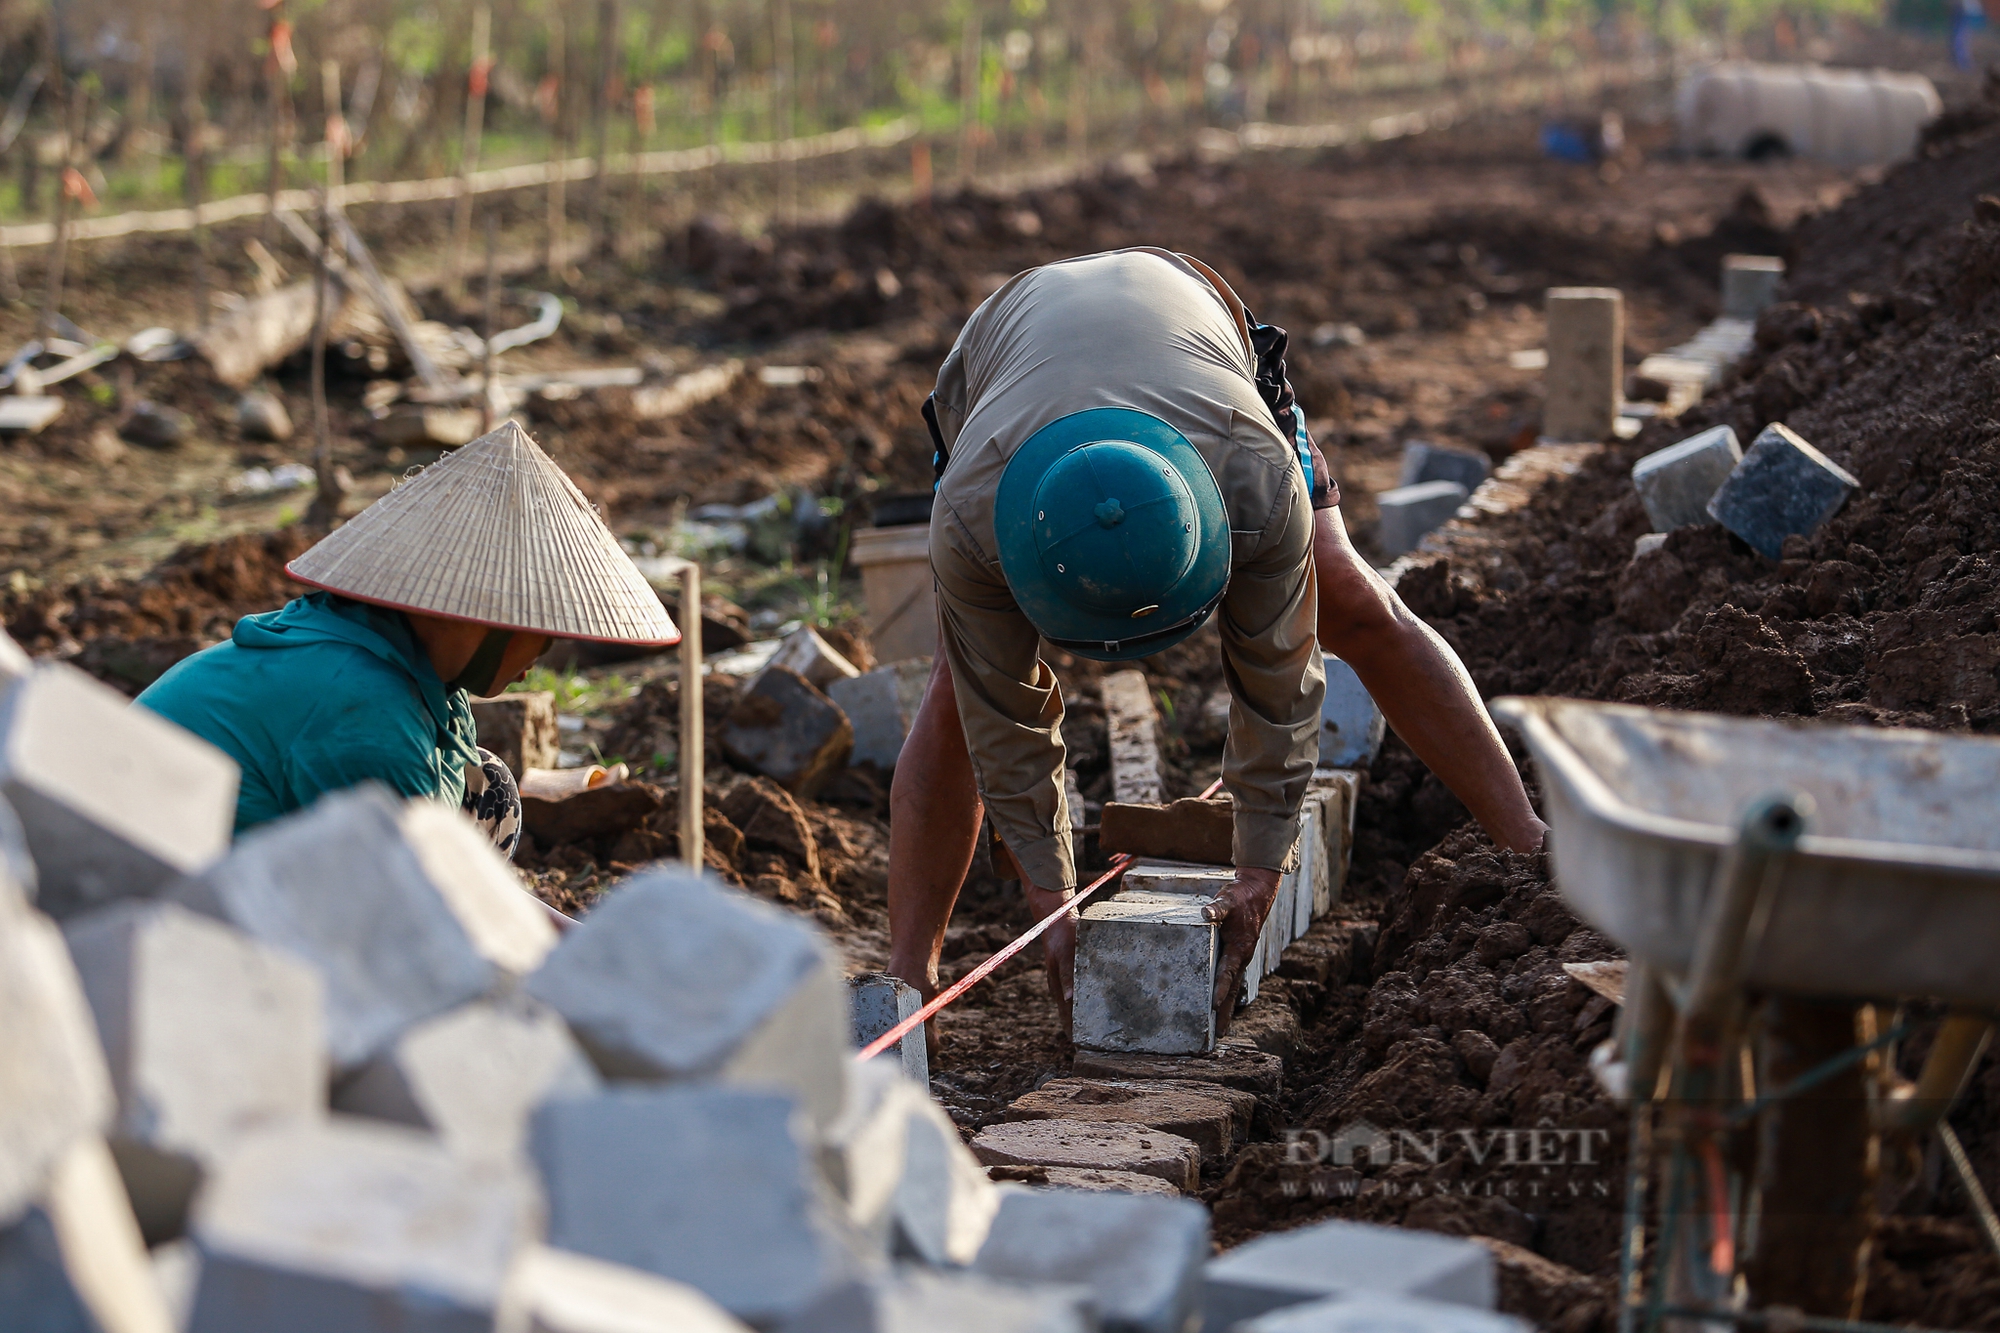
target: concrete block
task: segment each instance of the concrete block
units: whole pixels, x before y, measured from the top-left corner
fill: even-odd
[[[816,1126],[839,1114],[843,1093],[842,1071],[852,1049],[845,987],[836,958],[819,932],[802,918],[682,869],[663,867],[632,879],[597,905],[526,984],[527,991],[562,1014],[602,1072],[613,1078],[674,1080],[705,1079],[780,1087],[796,1095]]]
[[[1327,684],[1322,709],[1319,768],[1367,768],[1374,760],[1386,733],[1386,720],[1350,665],[1332,654],[1322,654]]]
[[[1158,713],[1142,670],[1126,669],[1105,674],[1100,684],[1101,698],[1106,712],[1114,801],[1130,804],[1158,804],[1164,799],[1157,729]]]
[[[1623,384],[1623,316],[1621,292],[1612,288],[1562,287],[1548,289],[1546,300],[1548,366],[1545,377],[1545,398],[1542,437],[1557,442],[1598,442],[1610,437],[1616,422]]]
[[[1316,908],[1316,915],[1323,915],[1340,901],[1349,866],[1358,813],[1358,796],[1365,775],[1360,770],[1320,768],[1310,780],[1308,790],[1326,792],[1328,818],[1323,827],[1328,851],[1329,900],[1323,909]]]
[[[37,871],[21,825],[10,804],[0,795],[0,911],[25,909],[34,897],[37,883]],[[5,675],[0,675],[0,692],[5,690]]]
[[[34,661],[4,630],[0,630],[0,692],[4,690],[16,680],[28,674],[34,668]]]
[[[547,1192],[549,1244],[694,1286],[739,1319],[761,1326],[782,1323],[828,1289],[869,1270],[873,1258],[818,1178],[810,1132],[792,1097],[709,1085],[665,1088],[616,1088],[588,1098],[547,1102],[534,1117],[529,1141]]]
[[[1786,270],[1783,259],[1776,256],[1731,254],[1724,257],[1721,279],[1723,316],[1731,319],[1753,321],[1773,302]]]
[[[1121,882],[1118,896],[1133,900],[1143,894],[1165,894],[1211,898],[1229,886],[1234,881],[1234,869],[1227,864],[1207,865],[1178,861],[1143,859],[1134,862],[1126,871]]]
[[[929,557],[929,526],[926,522],[855,531],[850,558],[861,574],[867,629],[878,660],[891,662],[933,655],[936,650],[937,616],[935,598],[935,579]]]
[[[129,901],[71,920],[65,934],[109,1064],[119,1104],[110,1139],[143,1233],[154,1244],[179,1235],[199,1179],[247,1135],[274,1122],[321,1115],[328,1081],[321,977],[298,959],[171,903]]]
[[[1078,924],[1072,1030],[1075,1044],[1092,1049],[1160,1054],[1195,1054],[1211,1049],[1214,1038],[1213,1001],[1214,971],[1219,957],[1217,926],[1201,917],[1207,899],[1181,895],[1151,901],[1120,896],[1085,906]]]
[[[846,1284],[816,1301],[785,1326],[785,1333],[972,1333],[1094,1333],[1098,1326],[1087,1290],[1079,1286],[1025,1285],[959,1272],[929,1272],[911,1269],[870,1280]]]
[[[824,692],[837,681],[854,679],[861,674],[854,664],[818,634],[812,626],[806,624],[784,638],[767,666],[781,666],[796,672],[814,686]]]
[[[785,667],[767,667],[747,686],[720,729],[719,739],[726,756],[743,767],[765,774],[801,798],[811,798],[849,761],[854,739],[851,724],[839,707],[797,672]]]
[[[1520,1319],[1448,1303],[1379,1293],[1351,1293],[1291,1306],[1236,1325],[1234,1333],[1380,1333],[1391,1329],[1399,1333],[1532,1333],[1533,1326]]]
[[[1205,1328],[1226,1329],[1267,1312],[1339,1294],[1366,1292],[1415,1297],[1491,1311],[1497,1291],[1491,1252],[1473,1241],[1393,1227],[1332,1221],[1256,1239],[1215,1259],[1208,1265],[1204,1279]]]
[[[1833,516],[1859,484],[1858,480],[1781,423],[1772,423],[1760,432],[1741,461],[1706,505],[1710,516],[1768,558],[1779,559],[1786,536],[1809,534]]]
[[[178,1331],[187,1328],[199,1279],[200,1267],[199,1252],[193,1241],[184,1238],[154,1247],[148,1253],[154,1279],[167,1305],[171,1328]]]
[[[555,942],[550,921],[492,845],[464,815],[430,800],[399,801],[378,785],[368,784],[324,797],[311,807],[248,835],[225,860],[173,889],[174,899],[303,959],[319,971],[325,984],[327,1045],[336,1071],[353,1070],[373,1058],[405,1030],[426,1019],[471,1001],[534,969]]]
[[[524,1149],[527,1122],[537,1105],[550,1098],[589,1095],[601,1088],[600,1078],[558,1014],[532,1001],[516,995],[467,1005],[406,1030],[391,1047],[337,1089],[332,1103],[337,1110],[431,1130],[452,1150],[469,1157],[513,1159]]]
[[[1423,537],[1450,520],[1470,493],[1456,482],[1438,481],[1387,490],[1377,493],[1378,516],[1378,544],[1386,555],[1398,556],[1415,549]]]
[[[1682,526],[1705,524],[1710,521],[1706,505],[1741,460],[1742,453],[1733,429],[1725,425],[1712,428],[1640,459],[1632,468],[1632,478],[1655,533],[1665,533]]]
[[[1425,442],[1410,441],[1403,448],[1398,486],[1403,487],[1438,481],[1451,481],[1461,486],[1469,493],[1474,491],[1491,473],[1491,461],[1482,453],[1446,448]]]
[[[1164,1180],[1131,1172],[1086,1168],[1037,1166],[1033,1167],[997,1167],[988,1169],[1001,1179],[1027,1184],[1052,1186],[1063,1189],[1181,1197],[1181,1192]]]
[[[1033,1282],[1078,1283],[1090,1288],[1106,1333],[1183,1333],[1197,1315],[1202,1267],[1210,1252],[1207,1208],[1191,1200],[1059,1190],[1011,1190],[1004,1199],[986,1241],[972,1267],[989,1276]]]
[[[10,1224],[41,1194],[56,1163],[77,1141],[106,1129],[115,1109],[115,1096],[88,1005],[59,931],[47,918],[21,905],[0,900],[0,1063],[0,1227]]]
[[[854,1044],[860,1049],[923,1007],[922,993],[899,978],[883,973],[869,973],[848,978],[848,994]],[[921,1089],[929,1086],[927,1045],[925,1029],[920,1025],[883,1052],[883,1057],[900,1068],[903,1075]]]
[[[1307,933],[1316,916],[1322,914],[1329,899],[1325,841],[1320,825],[1324,815],[1324,795],[1309,792],[1301,808],[1299,841],[1297,852],[1297,868],[1292,874],[1295,880],[1287,945]]]
[[[1196,1143],[1207,1161],[1225,1161],[1247,1137],[1257,1104],[1257,1095],[1212,1083],[1157,1080],[1106,1080],[1074,1077],[1052,1079],[1017,1099],[1001,1113],[1004,1121],[1062,1119],[1135,1125],[1171,1133]]]
[[[932,658],[923,657],[890,664],[848,679],[833,680],[826,688],[828,695],[847,715],[855,733],[851,763],[871,762],[884,771],[893,769],[918,710],[932,670]]]
[[[848,1066],[848,1097],[841,1115],[823,1134],[818,1145],[822,1171],[834,1194],[846,1205],[848,1217],[875,1248],[935,1266],[967,1264],[982,1242],[998,1202],[997,1192],[977,1159],[966,1148],[949,1116],[925,1091],[882,1061]]]
[[[236,406],[236,417],[239,428],[245,438],[258,441],[281,442],[291,439],[293,432],[293,425],[283,400],[273,393],[262,390],[251,390],[241,395]]]
[[[1283,1061],[1256,1049],[1223,1042],[1207,1055],[1170,1057],[1077,1050],[1072,1060],[1072,1073],[1078,1077],[1120,1080],[1172,1080],[1209,1083],[1275,1098],[1283,1089]]]
[[[555,695],[548,691],[517,691],[490,698],[469,701],[477,733],[477,743],[504,761],[517,780],[529,769],[556,769],[560,748]]]
[[[59,1157],[44,1188],[17,1219],[0,1228],[0,1326],[21,1333],[170,1333],[177,1327],[150,1264],[109,1150],[96,1135],[85,1135]]]
[[[1229,865],[1233,862],[1233,800],[1226,795],[1208,799],[1184,798],[1165,805],[1137,805],[1112,802],[1104,805],[1098,842],[1103,851],[1177,861]]]
[[[1161,1131],[1121,1124],[1060,1119],[1001,1123],[982,1129],[969,1144],[977,1160],[988,1165],[1068,1167],[1130,1172],[1160,1178],[1185,1193],[1193,1191],[1199,1179],[1200,1149],[1192,1141]]]
[[[750,1333],[748,1328],[694,1288],[638,1270],[538,1245],[526,1248],[510,1276],[494,1333]]]
[[[226,1158],[198,1195],[189,1230],[202,1259],[189,1328],[198,1333],[483,1333],[491,1329],[515,1255],[533,1238],[538,1202],[533,1181],[523,1167],[459,1158],[430,1136],[403,1127],[338,1116],[316,1123],[298,1123],[252,1137]]]
[[[124,697],[69,666],[39,666],[0,696],[0,793],[13,805],[38,868],[37,904],[60,919],[122,897],[156,895],[170,882],[204,867],[228,849],[235,812],[237,766],[222,752],[148,710],[132,708]]]
[[[10,395],[0,399],[0,434],[36,435],[59,416],[63,410],[64,400],[54,395]]]

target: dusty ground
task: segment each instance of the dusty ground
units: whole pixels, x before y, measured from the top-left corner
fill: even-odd
[[[1681,340],[1714,314],[1720,256],[1736,250],[1790,254],[1794,304],[1767,316],[1741,381],[1681,424],[1619,447],[1513,524],[1512,562],[1483,576],[1435,568],[1404,579],[1405,598],[1454,642],[1487,692],[1561,692],[1736,711],[1983,729],[2000,719],[1992,620],[1993,340],[1999,225],[1971,202],[2000,179],[1999,133],[1974,114],[1941,138],[1935,155],[1839,207],[1858,181],[1820,167],[1676,162],[1642,121],[1626,159],[1597,169],[1542,160],[1526,121],[1479,123],[1415,140],[1303,158],[1174,163],[1001,198],[969,193],[925,208],[866,206],[841,224],[746,239],[704,223],[677,228],[655,253],[584,268],[573,288],[582,311],[521,364],[641,363],[684,371],[730,355],[820,370],[818,381],[777,388],[748,375],[723,397],[668,421],[636,422],[619,392],[530,407],[537,435],[631,540],[665,546],[685,505],[753,500],[782,485],[838,501],[830,528],[804,536],[784,569],[743,558],[715,567],[715,586],[773,624],[816,608],[842,618],[839,595],[813,602],[811,573],[879,495],[923,484],[930,458],[916,409],[960,319],[1009,272],[1063,255],[1138,243],[1186,249],[1221,269],[1259,315],[1294,330],[1293,378],[1344,489],[1348,523],[1368,549],[1374,491],[1394,483],[1396,452],[1413,437],[1506,453],[1535,434],[1540,376],[1509,368],[1508,354],[1541,344],[1540,293],[1550,284],[1613,283],[1627,296],[1628,361]],[[1280,980],[1272,994],[1297,1016],[1284,1094],[1262,1109],[1257,1142],[1206,1189],[1224,1242],[1327,1214],[1397,1221],[1504,1241],[1508,1306],[1568,1330],[1604,1326],[1613,1241],[1622,1118],[1598,1096],[1582,1065],[1611,1016],[1559,967],[1616,952],[1562,908],[1541,858],[1495,853],[1444,789],[1393,740],[1371,772],[1345,914],[1380,926],[1344,985]],[[46,434],[0,453],[0,614],[34,651],[67,656],[129,690],[286,592],[277,568],[302,539],[274,526],[299,497],[233,508],[216,503],[218,477],[304,451],[236,440],[226,395],[186,362],[113,377]],[[1715,536],[1685,531],[1643,562],[1629,560],[1642,521],[1622,474],[1636,456],[1717,420],[1745,437],[1783,418],[1861,476],[1866,489],[1820,537],[1772,565]],[[886,807],[879,775],[855,774],[804,806],[711,755],[710,863],[754,892],[815,914],[861,968],[883,960]],[[1359,1117],[1386,1128],[1601,1128],[1612,1145],[1595,1170],[1512,1191],[1500,1170],[1453,1157],[1346,1197],[1351,1180],[1286,1163],[1283,1129],[1335,1129]],[[1033,963],[1015,963],[946,1014],[937,1091],[968,1129],[1069,1063]],[[1949,1194],[1891,1201],[1939,1217],[1890,1216],[1871,1283],[1870,1317],[1993,1326],[2000,1276]],[[658,659],[594,669],[566,683],[600,753],[642,762],[676,748],[671,666]],[[1173,705],[1165,739],[1175,790],[1195,790],[1217,772],[1221,742],[1199,723],[1218,678],[1212,641],[1201,638],[1143,665]],[[675,850],[671,813],[593,845],[525,849],[522,863],[551,901],[580,909],[633,866]],[[1018,895],[981,861],[969,881],[945,951],[948,980],[1029,924]],[[197,439],[167,454],[100,446],[125,395],[175,402],[200,422]],[[1102,800],[1108,761],[1089,663],[1064,662],[1071,758],[1088,799]],[[415,462],[367,442],[359,374],[333,380],[340,456],[367,493]],[[2000,1075],[1988,1064],[1958,1122],[1986,1178],[2000,1177]],[[185,535],[254,534],[189,552],[145,581],[124,581]],[[104,332],[153,321],[89,285]],[[274,382],[304,421],[303,376],[287,367]],[[106,259],[85,269],[88,285],[137,271]]]

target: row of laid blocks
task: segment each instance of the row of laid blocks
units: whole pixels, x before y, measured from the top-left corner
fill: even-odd
[[[1220,952],[1219,928],[1203,912],[1235,878],[1231,868],[1142,860],[1127,870],[1119,893],[1085,908],[1079,921],[1072,1034],[1077,1045],[1092,1050],[1174,1055],[1205,1053],[1215,1045],[1213,997]],[[1262,978],[1277,968],[1283,950],[1337,903],[1347,872],[1361,775],[1357,770],[1322,770],[1314,774],[1302,809],[1300,838],[1244,976],[1244,1002],[1254,1001]]]

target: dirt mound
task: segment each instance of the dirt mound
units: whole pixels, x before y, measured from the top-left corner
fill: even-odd
[[[1755,352],[1728,388],[1682,418],[1612,448],[1534,507],[1495,524],[1508,549],[1498,566],[1473,571],[1434,564],[1403,577],[1404,598],[1454,644],[1486,693],[1553,693],[1727,712],[1990,732],[2000,730],[2000,524],[1991,501],[2000,478],[2000,209],[1974,200],[2000,182],[2000,132],[1989,121],[1934,140],[1924,156],[1797,233],[1792,301],[1764,314]],[[1574,922],[1552,892],[1542,859],[1501,854],[1468,826],[1420,857],[1386,896],[1372,984],[1335,999],[1308,1033],[1312,1048],[1290,1123],[1331,1134],[1359,1119],[1384,1128],[1476,1129],[1505,1124],[1608,1129],[1607,1164],[1622,1154],[1623,1130],[1583,1068],[1610,1015],[1560,965],[1615,956],[1610,942]],[[1369,1173],[1299,1165],[1274,1145],[1256,1150],[1216,1195],[1221,1231],[1335,1214],[1486,1234],[1600,1279],[1615,1272],[1614,1199],[1496,1198],[1465,1151]],[[1631,549],[1647,524],[1628,477],[1635,459],[1713,424],[1730,424],[1745,443],[1772,420],[1786,423],[1860,478],[1861,488],[1829,524],[1768,561],[1716,528],[1684,529],[1638,560]],[[1891,1206],[1873,1264],[1866,1318],[1995,1328],[2000,1271],[1969,1242],[1964,1200],[1918,1179]],[[1357,849],[1358,891],[1383,887],[1425,820],[1408,758],[1392,745],[1362,817],[1385,830]],[[1954,1118],[1982,1176],[2000,1169],[2000,1071],[1989,1058]],[[1584,1299],[1559,1321],[1564,1329],[1603,1325],[1609,1308]],[[1865,274],[1875,296],[1849,301],[1856,274]],[[1909,1074],[1927,1037],[1901,1052]]]
[[[276,608],[309,589],[288,578],[283,567],[311,543],[296,526],[264,534],[245,534],[180,550],[142,579],[128,582],[100,579],[68,587],[0,595],[0,618],[9,633],[34,655],[63,657],[125,692],[136,694],[181,658],[227,637],[239,617]]]

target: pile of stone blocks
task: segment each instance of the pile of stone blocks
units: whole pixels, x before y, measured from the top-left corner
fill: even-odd
[[[722,725],[718,739],[733,762],[770,777],[799,796],[813,796],[848,764],[871,764],[884,774],[893,769],[913,723],[933,666],[929,656],[897,660],[864,673],[809,625],[795,630],[757,662],[739,703]]]
[[[1679,527],[1716,522],[1770,559],[1780,558],[1786,537],[1810,534],[1836,514],[1860,482],[1783,424],[1773,422],[1760,432],[1747,452],[1740,449],[1731,428],[1717,426],[1638,460],[1631,475],[1654,529],[1635,550],[1635,556],[1657,548],[1665,534]]]

